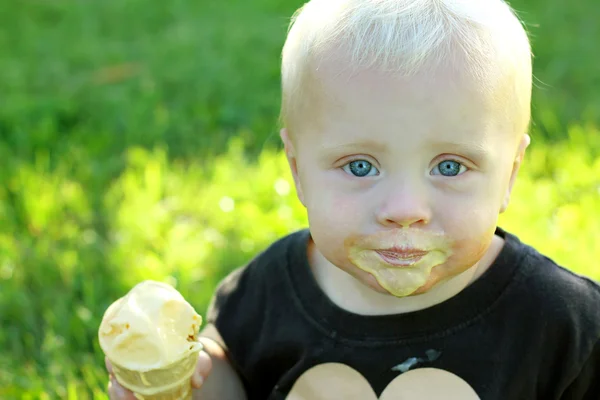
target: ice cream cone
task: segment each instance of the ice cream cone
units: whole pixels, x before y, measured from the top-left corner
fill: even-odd
[[[132,391],[139,400],[185,400],[192,399],[192,390],[190,380],[195,368],[200,350],[202,349],[201,343],[196,342],[192,351],[185,357],[163,368],[146,371],[133,371],[122,367],[111,361],[115,377],[122,386]]]
[[[121,385],[133,391],[139,400],[180,400],[191,399],[191,388],[190,379],[194,371],[202,345],[198,340],[199,328],[202,322],[202,318],[174,287],[163,283],[154,281],[144,281],[135,286],[124,296],[111,304],[105,312],[99,330],[99,343],[105,354],[112,364],[115,377]]]

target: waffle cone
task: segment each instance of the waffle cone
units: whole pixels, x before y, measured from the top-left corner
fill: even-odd
[[[181,359],[169,365],[162,368],[141,372],[126,369],[111,361],[115,377],[122,386],[132,391],[138,400],[185,400],[192,399],[192,391],[190,379],[195,369],[200,350],[192,352]]]

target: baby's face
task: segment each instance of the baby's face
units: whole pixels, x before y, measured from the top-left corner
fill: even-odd
[[[377,291],[401,297],[426,292],[437,283],[454,276],[477,264],[491,243],[499,213],[504,210],[516,171],[526,145],[526,138],[516,133],[512,124],[491,98],[479,93],[476,84],[454,72],[444,72],[402,79],[375,72],[364,72],[351,76],[336,76],[336,64],[331,62],[319,68],[318,77],[321,86],[316,115],[311,126],[294,132],[293,145],[284,130],[283,137],[301,201],[307,208],[311,233],[317,249],[329,261]]]

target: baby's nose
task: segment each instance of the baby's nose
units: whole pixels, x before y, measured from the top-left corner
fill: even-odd
[[[377,219],[379,224],[386,226],[408,227],[425,225],[430,222],[432,213],[427,197],[422,190],[412,185],[396,185],[388,190],[386,194],[382,197],[382,201],[377,213]]]

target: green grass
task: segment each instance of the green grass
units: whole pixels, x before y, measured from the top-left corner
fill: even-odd
[[[9,0],[0,3],[0,327],[0,399],[105,399],[106,377],[95,334],[105,308],[142,278],[169,280],[203,313],[216,283],[231,270],[245,262],[275,238],[306,224],[305,214],[295,198],[277,136],[279,54],[289,17],[300,2],[270,0],[213,2],[128,0],[83,1],[69,0]],[[557,1],[524,0],[512,3],[529,25],[535,51],[535,74],[533,143],[502,225],[573,270],[600,280],[600,270],[590,261],[600,259],[595,241],[600,235],[600,75],[594,41],[600,34],[593,12],[594,0],[569,4]]]

